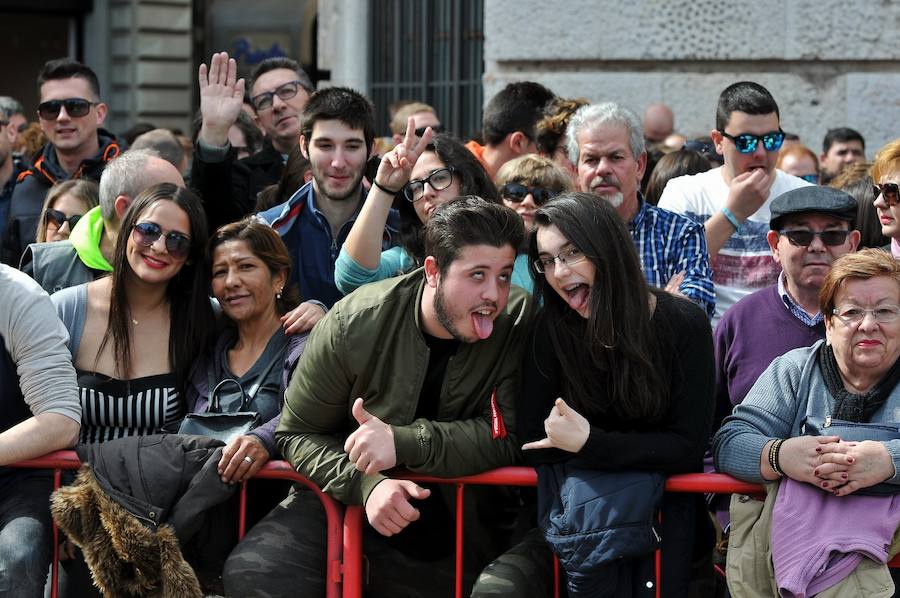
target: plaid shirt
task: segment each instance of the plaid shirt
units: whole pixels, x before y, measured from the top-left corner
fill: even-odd
[[[822,322],[824,318],[822,312],[817,312],[814,316],[810,316],[790,295],[787,290],[785,284],[785,275],[783,271],[778,277],[777,288],[778,293],[790,313],[808,327],[813,327]]]
[[[676,273],[685,272],[685,277],[679,287],[680,292],[703,308],[711,318],[715,313],[715,296],[711,270],[703,225],[684,216],[648,204],[639,194],[640,209],[628,226],[639,254],[644,275],[649,285],[663,288]]]

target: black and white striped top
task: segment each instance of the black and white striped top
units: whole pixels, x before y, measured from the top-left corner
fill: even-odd
[[[80,434],[80,443],[93,443],[130,436],[159,433],[164,426],[178,421],[184,414],[183,402],[176,389],[174,373],[150,376],[129,380],[113,379],[101,374],[78,370],[78,381],[82,411],[82,422]]]

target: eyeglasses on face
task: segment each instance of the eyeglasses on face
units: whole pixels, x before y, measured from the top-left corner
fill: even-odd
[[[64,107],[69,117],[76,118],[87,116],[92,106],[97,104],[83,98],[68,98],[61,100],[49,100],[39,104],[37,110],[39,117],[44,120],[55,120],[59,115],[62,107]]]
[[[444,125],[438,124],[436,125],[430,125],[430,127],[434,133],[440,133],[444,131]],[[428,127],[420,127],[415,129],[415,135],[420,138],[424,135],[425,131]]]
[[[442,190],[450,186],[452,182],[452,176],[455,170],[453,167],[445,167],[434,170],[425,179],[412,180],[408,182],[403,191],[405,197],[408,201],[413,202],[419,201],[422,197],[424,193],[424,188],[426,183],[432,187],[436,191]]]
[[[67,217],[65,213],[56,209],[48,208],[45,213],[45,220],[48,225],[53,223],[58,229],[62,227],[64,223],[68,222],[70,230],[73,229],[82,216],[81,214],[77,214]]]
[[[792,245],[805,247],[810,245],[815,237],[819,237],[823,244],[827,246],[839,246],[844,244],[850,232],[849,230],[828,230],[819,232],[815,231],[791,229],[784,229],[777,231],[782,235],[786,236]]]
[[[747,154],[755,152],[760,141],[762,142],[764,149],[768,152],[778,151],[782,146],[785,136],[784,132],[780,129],[759,135],[755,135],[746,133],[735,136],[729,134],[722,130],[718,132],[734,143],[736,148],[740,153]]]
[[[257,111],[264,111],[272,107],[274,103],[274,97],[277,95],[281,100],[286,101],[296,96],[301,86],[301,81],[294,80],[283,84],[273,91],[265,92],[251,98],[251,103]]]
[[[553,197],[555,197],[560,192],[540,187],[527,187],[519,183],[506,183],[500,187],[500,193],[502,198],[515,203],[521,203],[530,193],[536,205],[541,205]]]
[[[874,184],[873,189],[875,198],[876,200],[880,194],[882,196],[885,203],[889,206],[894,206],[900,203],[900,186],[895,183],[883,183],[882,185]]]
[[[546,273],[553,274],[557,263],[570,267],[581,262],[588,257],[579,249],[572,247],[563,250],[555,256],[548,256],[540,257],[533,261],[532,265],[538,273]]]
[[[144,247],[151,247],[163,234],[163,229],[157,224],[149,221],[135,224],[132,229],[132,238],[138,244]],[[165,234],[165,247],[169,255],[176,259],[183,259],[187,257],[190,252],[191,246],[191,239],[186,235],[176,231],[171,231]]]
[[[893,304],[885,304],[872,309],[865,309],[861,307],[853,305],[846,305],[833,309],[832,313],[847,325],[857,325],[861,323],[867,314],[871,314],[874,319],[880,324],[887,324],[897,321],[900,316],[900,306]]]

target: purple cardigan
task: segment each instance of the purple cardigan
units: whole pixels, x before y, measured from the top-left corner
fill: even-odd
[[[808,484],[784,477],[781,482],[772,515],[771,547],[776,583],[781,597],[804,598],[818,593],[844,580],[866,556],[882,564],[888,561],[888,549],[900,521],[900,494],[889,496],[864,496],[853,494],[840,498]]]
[[[206,356],[197,362],[193,370],[186,394],[188,413],[199,413],[207,410],[209,387],[207,371],[211,364],[211,356]],[[288,384],[291,375],[304,349],[309,333],[303,333],[289,337],[281,381],[280,396],[283,405],[284,391]],[[279,455],[274,440],[274,433],[280,419],[280,413],[253,430],[249,433],[258,438],[270,455],[270,459],[276,459]],[[216,343],[216,351],[220,350],[219,343]]]

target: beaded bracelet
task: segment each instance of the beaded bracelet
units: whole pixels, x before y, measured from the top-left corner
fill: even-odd
[[[783,443],[784,443],[784,439],[775,440],[770,447],[768,458],[769,464],[772,469],[779,477],[783,477],[784,474],[779,465],[780,450]]]

